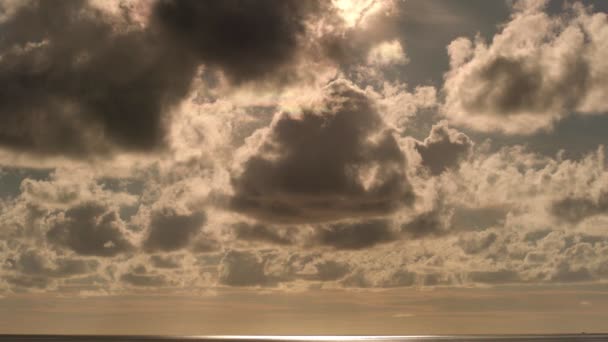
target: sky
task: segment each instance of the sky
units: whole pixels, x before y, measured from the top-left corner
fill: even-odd
[[[477,0],[294,0],[220,1],[170,0],[0,0],[0,333],[227,335],[551,333],[605,332],[608,313],[608,172],[605,161],[608,124],[608,7],[607,1]]]

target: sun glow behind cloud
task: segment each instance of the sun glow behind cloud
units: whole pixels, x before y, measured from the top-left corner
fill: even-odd
[[[379,11],[384,5],[383,1],[379,0],[333,0],[333,3],[339,14],[345,22],[348,27],[353,27],[359,25],[368,16]]]

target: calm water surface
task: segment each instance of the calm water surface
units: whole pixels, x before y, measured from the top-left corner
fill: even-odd
[[[489,341],[522,342],[528,341],[533,342],[565,341],[598,342],[608,342],[608,334],[578,334],[576,335],[473,335],[467,336],[463,335],[447,336],[402,336],[380,337],[370,336],[366,337],[334,336],[317,337],[313,336],[287,337],[170,337],[148,336],[79,336],[57,335],[0,335],[0,341],[33,342],[56,341],[79,342],[126,342],[133,341],[137,342],[154,341],[163,342],[178,341],[223,342],[360,342],[364,341],[377,342],[409,342],[422,341],[426,342],[443,341],[457,342],[474,341],[480,342]]]

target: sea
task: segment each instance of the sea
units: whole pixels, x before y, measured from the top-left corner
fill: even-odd
[[[539,335],[432,335],[410,336],[245,336],[126,336],[105,336],[83,335],[0,335],[0,341],[35,342],[55,341],[78,342],[155,342],[193,342],[197,341],[204,342],[363,342],[412,342],[419,341],[430,342],[439,341],[460,342],[473,341],[478,342],[491,341],[514,342],[546,342],[553,341],[608,342],[608,334],[583,334]]]

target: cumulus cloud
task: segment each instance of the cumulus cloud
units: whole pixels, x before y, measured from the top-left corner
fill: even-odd
[[[278,245],[290,245],[295,243],[296,233],[297,228],[293,227],[273,227],[261,224],[256,224],[238,223],[234,225],[233,229],[236,239],[253,242],[263,242]]]
[[[10,2],[1,3],[6,9],[0,21],[0,30],[4,33],[0,45],[0,81],[7,86],[0,91],[0,146],[8,149],[46,155],[86,158],[97,155],[108,155],[117,150],[136,151],[154,151],[166,147],[167,133],[171,118],[171,112],[190,92],[193,80],[198,74],[200,65],[222,72],[227,78],[237,83],[270,78],[294,78],[288,75],[307,29],[307,20],[325,5],[310,1],[233,1],[213,3],[186,0],[180,1],[163,0],[148,4],[146,10],[133,6],[75,0],[69,0],[56,5],[43,1],[25,1],[17,6]],[[142,13],[149,13],[149,17],[141,19]]]
[[[603,281],[608,280],[607,181],[603,150],[576,160],[545,156],[515,145],[496,149],[492,142],[476,145],[454,125],[467,125],[479,130],[534,131],[566,116],[565,111],[601,107],[594,92],[599,88],[601,37],[606,18],[576,5],[568,16],[550,17],[542,7],[517,2],[511,20],[490,44],[461,38],[450,45],[451,70],[446,76],[446,108],[460,109],[445,113],[450,120],[435,123],[424,138],[434,116],[428,110],[437,107],[436,88],[403,84],[398,71],[408,60],[403,40],[395,35],[394,18],[385,16],[388,2],[364,1],[362,8],[330,8],[329,2],[170,1],[143,2],[144,12],[106,1],[67,1],[53,8],[41,1],[25,1],[0,14],[0,26],[7,32],[0,42],[0,78],[12,85],[0,92],[0,97],[17,96],[17,102],[0,104],[0,123],[0,147],[48,155],[63,154],[79,157],[122,150],[150,151],[168,145],[172,152],[139,166],[128,154],[124,173],[135,181],[107,177],[105,170],[58,169],[38,179],[23,179],[18,196],[0,200],[0,291],[142,291],[195,291],[218,287],[273,287],[277,289],[413,287],[556,283]],[[306,63],[335,63],[331,74],[311,87],[291,83]],[[580,58],[566,49],[577,35],[584,34]],[[593,69],[580,86],[570,69],[581,71],[580,62]],[[561,88],[572,81],[575,97]],[[43,15],[45,11],[64,21],[58,24]],[[119,115],[126,116],[125,127],[119,127]],[[536,24],[539,34],[525,37]]]
[[[269,286],[275,284],[276,280],[266,275],[265,270],[265,262],[263,258],[255,253],[244,251],[231,250],[226,253],[221,262],[219,269],[219,283],[231,286]]]
[[[182,257],[178,255],[169,255],[165,256],[161,255],[152,255],[150,258],[150,262],[153,266],[157,268],[172,269],[178,269],[181,265],[181,261]]]
[[[445,171],[450,168],[457,166],[459,161],[467,156],[471,151],[473,143],[467,135],[449,127],[446,121],[441,121],[440,123],[433,125],[429,136],[422,142],[416,142],[415,148],[422,158],[422,165],[427,168],[433,175],[437,175]]]
[[[495,232],[487,231],[483,231],[483,232],[466,235],[460,238],[458,243],[465,253],[470,254],[476,254],[484,251],[488,249],[497,239],[497,235]]]
[[[161,274],[153,273],[149,272],[145,266],[140,265],[121,275],[120,278],[121,281],[132,286],[139,287],[160,287],[168,285],[169,281],[165,275]]]
[[[608,191],[603,191],[596,197],[589,193],[588,196],[582,197],[567,197],[554,201],[551,206],[551,211],[557,218],[565,220],[572,223],[577,223],[582,220],[593,216],[608,213]]]
[[[127,206],[134,205],[137,201],[136,197],[128,192],[116,191],[112,191],[104,186],[103,182],[97,180],[89,170],[85,169],[74,169],[63,168],[56,169],[45,179],[38,179],[26,178],[21,181],[20,188],[21,192],[20,197],[31,204],[46,208],[53,209],[59,208],[63,209],[87,202],[92,202],[107,203],[116,206]]]
[[[356,72],[359,67],[367,65],[375,68],[408,63],[408,58],[404,51],[402,42],[399,38],[401,8],[398,1],[387,0],[389,1],[333,1],[333,16],[328,16],[325,20],[329,24],[321,27],[324,34],[319,37],[319,42],[323,53],[338,64],[340,68],[348,73]]]
[[[583,266],[579,267],[573,267],[567,262],[563,260],[556,268],[551,276],[550,280],[556,282],[564,283],[573,282],[590,281],[593,277],[588,268]]]
[[[381,115],[388,126],[403,134],[409,128],[411,120],[425,110],[434,109],[437,105],[437,98],[436,89],[431,86],[418,86],[411,92],[407,90],[407,84],[383,82],[376,100]]]
[[[376,66],[385,66],[397,64],[405,64],[409,61],[406,55],[401,44],[397,39],[392,41],[382,42],[371,49],[368,54],[367,60],[368,64]]]
[[[46,256],[39,253],[34,250],[28,250],[21,254],[17,260],[8,259],[7,262],[9,269],[19,272],[24,275],[45,277],[58,278],[69,277],[93,272],[99,267],[99,262],[95,260],[78,259],[58,258],[53,261],[49,260]]]
[[[332,260],[324,260],[314,264],[315,270],[316,268],[316,273],[312,274],[307,278],[313,280],[326,281],[333,281],[338,280],[342,278],[350,272],[351,266],[345,263]]]
[[[57,287],[57,285],[80,277],[93,275],[99,270],[100,262],[94,259],[72,258],[71,257],[59,256],[52,252],[42,248],[32,249],[26,249],[31,247],[22,246],[22,250],[7,253],[1,265],[0,272],[1,276],[9,285],[10,290],[17,292],[35,290],[49,290]]]
[[[183,213],[179,212],[174,208],[162,208],[152,212],[148,229],[147,235],[143,243],[144,249],[149,252],[154,252],[159,251],[166,252],[175,251],[184,248],[190,244],[195,236],[201,229],[206,220],[206,216],[203,212]]]
[[[409,220],[401,224],[401,232],[405,234],[408,237],[415,238],[419,238],[433,236],[439,236],[447,233],[451,225],[452,211],[441,210],[444,208],[434,208],[434,209],[422,212],[412,216]]]
[[[313,238],[316,243],[322,246],[328,246],[337,249],[355,250],[359,249],[368,248],[378,244],[389,242],[396,240],[398,236],[393,229],[389,220],[365,220],[367,221],[349,222],[342,222],[319,226],[316,230]]]
[[[412,286],[416,283],[418,276],[415,272],[411,272],[403,268],[396,268],[398,269],[387,271],[383,271],[359,269],[342,280],[341,282],[345,287],[364,288],[383,288],[406,287]]]
[[[573,113],[603,113],[608,111],[605,101],[600,100],[608,91],[606,59],[608,26],[607,13],[593,13],[579,2],[569,7],[565,13],[553,16],[544,12],[545,2],[517,1],[514,6],[511,19],[493,39],[489,46],[479,37],[472,41],[467,38],[458,38],[447,47],[450,58],[450,71],[446,74],[444,88],[446,99],[443,112],[452,122],[482,131],[498,131],[509,134],[530,134],[540,130],[550,130],[555,122]]]
[[[46,235],[49,242],[56,246],[69,249],[80,255],[84,255],[110,257],[133,250],[133,246],[129,239],[123,223],[116,211],[103,205],[96,203],[85,203],[69,209],[57,217]]]
[[[206,233],[201,233],[203,234],[199,234],[197,238],[195,238],[191,245],[191,251],[195,253],[206,253],[215,252],[221,249],[221,245],[215,237],[210,234]]]
[[[242,163],[236,169],[232,181],[235,192],[232,202],[234,209],[263,220],[279,222],[313,222],[349,217],[360,217],[386,214],[412,202],[413,195],[405,173],[405,158],[390,130],[386,129],[371,100],[360,90],[346,80],[337,80],[325,87],[323,101],[315,107],[302,109],[300,113],[279,112],[269,129],[257,132],[259,140],[256,146],[246,146]]]

